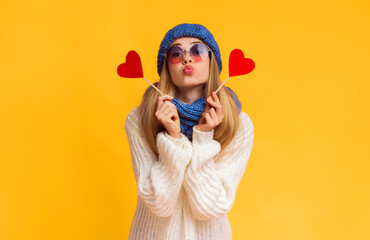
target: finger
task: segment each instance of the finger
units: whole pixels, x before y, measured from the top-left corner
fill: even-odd
[[[170,108],[174,110],[176,113],[178,111],[176,106],[170,101],[167,101],[168,104]]]
[[[213,100],[218,103],[220,104],[220,101],[217,94],[214,92],[212,92]]]
[[[161,113],[166,109],[169,107],[167,106],[166,102],[162,102],[163,103],[160,103],[156,110],[156,114],[160,114]],[[158,99],[159,102],[161,102],[161,101],[162,100]]]
[[[157,102],[157,108],[161,106],[164,102],[168,100],[172,100],[173,98],[173,97],[167,94],[165,94],[160,96],[159,95]]]
[[[160,110],[162,110],[169,114],[171,118],[173,117],[178,118],[178,113],[177,109],[175,105],[168,101],[165,101],[163,105],[162,104],[162,109]]]
[[[177,120],[175,119],[179,118],[178,113],[176,106],[171,103],[172,102],[167,102],[168,104],[168,110],[169,110],[171,114],[171,118],[173,118],[173,120]]]
[[[171,102],[167,101],[166,101],[167,104],[169,109],[172,111],[172,117],[175,117],[175,119],[179,118],[178,111],[177,107]]]
[[[207,113],[203,112],[201,115],[200,119],[198,120],[198,124],[204,124],[206,122],[205,118],[205,114]]]
[[[157,115],[163,112],[163,110],[166,108],[163,103],[164,102],[158,104],[156,111],[156,115]],[[162,100],[158,100],[158,102],[159,102]]]
[[[208,126],[209,127],[213,129],[214,123],[209,113],[206,113],[205,116],[206,123]]]
[[[174,109],[171,107],[172,103],[166,100],[166,101],[163,102],[160,106],[158,110],[159,111],[163,111],[165,109]]]
[[[171,119],[173,115],[172,110],[168,109],[164,109],[164,110],[158,113],[157,118],[161,121],[159,122],[166,123],[171,122],[169,121],[173,119]]]
[[[158,99],[160,99],[162,101],[168,100],[172,100],[173,98],[173,97],[167,94],[165,94],[158,97]]]
[[[156,109],[158,112],[158,108],[159,109],[163,102],[162,100],[158,98],[157,100]]]
[[[198,123],[203,123],[204,119],[205,121],[204,114],[205,113],[203,113],[198,121]]]
[[[207,101],[206,106],[204,110],[204,112],[208,112],[210,110],[211,106]]]
[[[219,123],[219,118],[217,114],[216,113],[215,109],[213,108],[212,108],[209,113],[213,121],[217,124]]]
[[[212,107],[216,107],[217,106],[221,104],[219,104],[210,97],[207,99],[207,101]]]
[[[176,109],[177,110],[176,106],[172,103],[170,98],[163,98],[164,100],[163,101],[163,105],[164,103],[166,107]],[[169,97],[171,97],[170,95]]]
[[[158,117],[162,118],[161,119],[161,120],[165,120],[169,118],[173,118],[171,117],[174,116],[174,112],[173,109],[172,109],[168,107],[164,105],[166,104],[163,104],[158,112]]]
[[[173,113],[173,115],[175,118],[175,119],[179,118],[178,110],[177,109],[175,105],[172,109]]]
[[[217,99],[217,100],[212,98],[211,96],[207,98],[207,102],[211,104],[213,107],[220,106],[221,106],[221,104],[218,98]],[[216,96],[217,98],[217,95]]]
[[[207,100],[207,101],[211,106],[215,108],[218,115],[221,115],[222,113],[222,107],[221,103],[218,103],[213,100],[210,98],[208,99]]]

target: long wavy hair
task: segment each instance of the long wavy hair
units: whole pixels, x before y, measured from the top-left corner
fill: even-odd
[[[153,87],[149,87],[144,94],[140,105],[137,110],[138,117],[142,136],[146,143],[154,154],[158,154],[156,143],[156,139],[158,132],[165,131],[164,127],[155,116],[157,100],[160,95]],[[227,147],[234,137],[239,127],[239,113],[237,109],[231,92],[227,88],[223,87],[217,93],[223,108],[223,113],[224,117],[221,124],[214,129],[214,139],[218,141],[221,145],[221,150],[217,157],[223,156],[226,147]],[[207,97],[211,95],[213,91],[217,90],[221,83],[218,66],[212,51],[210,51],[210,70],[209,78],[206,84],[205,83],[204,93]],[[157,87],[165,94],[175,96],[177,89],[172,80],[169,72],[166,60],[164,60],[159,82],[158,82]]]

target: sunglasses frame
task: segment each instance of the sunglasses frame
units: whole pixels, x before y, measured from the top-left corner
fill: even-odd
[[[184,53],[182,59],[179,63],[183,60],[186,54],[187,51],[189,55],[192,59],[193,58],[189,51],[185,50],[179,46],[175,45],[178,47],[181,49],[182,49],[183,53]],[[192,45],[189,50],[194,46],[198,44],[198,45],[202,45],[206,47],[208,49],[208,53],[213,51],[208,47],[208,46],[202,43],[196,43]],[[165,53],[163,54],[165,59],[166,59],[167,62],[169,62],[168,58],[167,60],[167,55],[168,51],[174,46],[170,46],[172,47],[169,47]],[[173,64],[178,64],[176,63],[170,63]],[[206,58],[202,60],[203,62]],[[206,56],[209,57],[209,54]]]

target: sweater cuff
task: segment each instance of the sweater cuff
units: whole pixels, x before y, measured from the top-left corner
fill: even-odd
[[[192,150],[191,144],[189,140],[183,134],[180,139],[174,138],[170,136],[167,132],[160,132],[157,136],[157,145],[158,151],[162,158],[162,161],[171,166],[175,166],[176,168],[180,169],[186,166],[189,162],[191,158]]]
[[[173,144],[180,148],[184,148],[184,143],[185,145],[188,140],[186,136],[180,132],[181,136],[180,138],[175,138],[171,136],[166,132],[164,132],[165,137],[169,139]]]
[[[205,144],[213,140],[214,130],[213,128],[211,131],[205,132],[201,131],[196,129],[196,126],[194,126],[193,129],[193,133],[192,138],[193,136],[193,142],[199,144]]]

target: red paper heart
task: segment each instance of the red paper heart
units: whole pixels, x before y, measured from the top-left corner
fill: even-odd
[[[141,63],[140,57],[136,51],[132,50],[127,53],[126,58],[126,62],[121,64],[117,67],[117,72],[119,76],[127,78],[142,78],[143,76],[142,64]]]
[[[251,72],[255,67],[255,64],[253,60],[249,58],[244,58],[244,53],[239,49],[235,49],[230,53],[229,62],[229,77],[237,76],[247,74]]]

